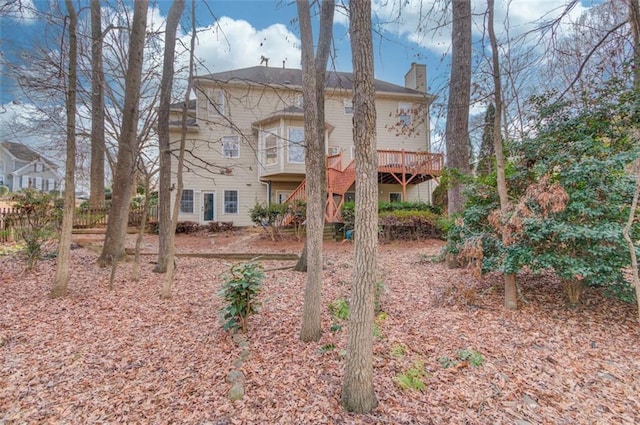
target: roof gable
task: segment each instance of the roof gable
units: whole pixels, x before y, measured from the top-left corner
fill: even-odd
[[[3,141],[0,145],[16,159],[30,163],[41,160],[41,161],[46,163],[50,167],[54,169],[58,169],[58,166],[35,151],[23,144],[9,141]]]

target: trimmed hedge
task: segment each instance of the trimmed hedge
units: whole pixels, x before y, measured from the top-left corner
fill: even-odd
[[[441,211],[439,207],[430,205],[423,202],[380,202],[378,207],[379,217],[380,237],[382,241],[401,240],[415,240],[431,238],[440,238],[443,234],[439,224]],[[344,224],[342,229],[346,230],[353,230],[355,217],[355,202],[345,202],[342,207],[341,212]]]

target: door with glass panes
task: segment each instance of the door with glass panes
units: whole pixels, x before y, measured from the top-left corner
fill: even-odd
[[[216,217],[215,216],[215,209],[216,201],[215,192],[203,192],[202,197],[203,195],[202,204],[202,222],[206,222],[215,221]]]

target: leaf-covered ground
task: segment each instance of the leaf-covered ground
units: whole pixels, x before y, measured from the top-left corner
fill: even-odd
[[[172,300],[159,300],[161,277],[151,272],[153,257],[144,257],[141,280],[130,281],[131,263],[118,268],[114,291],[107,289],[110,271],[95,266],[96,253],[87,249],[75,249],[68,297],[53,300],[48,297],[55,265],[53,260],[42,261],[34,272],[23,272],[24,263],[12,256],[0,256],[0,423],[86,424],[84,423],[287,424],[640,424],[640,330],[634,305],[620,303],[591,288],[584,293],[582,307],[567,309],[561,285],[551,276],[520,276],[523,292],[529,302],[516,312],[503,310],[499,275],[477,281],[465,270],[449,270],[428,260],[438,251],[439,242],[380,245],[378,275],[384,286],[374,348],[377,407],[373,413],[361,416],[343,412],[340,399],[347,326],[324,308],[322,340],[305,345],[298,340],[305,275],[288,270],[267,270],[260,313],[250,319],[249,354],[241,368],[245,376],[245,397],[242,401],[229,402],[226,378],[241,350],[221,328],[216,314],[222,305],[216,293],[232,261],[180,257]],[[300,252],[300,242],[273,243],[255,232],[229,235],[179,237],[179,252]],[[322,303],[326,306],[340,298],[348,298],[352,272],[353,244],[327,243]],[[426,386],[422,391],[401,389],[397,377],[414,369]],[[266,270],[289,266],[291,262],[266,261]],[[142,250],[155,251],[155,237],[147,237]]]

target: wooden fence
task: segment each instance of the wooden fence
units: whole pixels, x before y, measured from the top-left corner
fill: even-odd
[[[0,243],[14,240],[16,229],[25,226],[27,222],[24,211],[18,208],[0,208]],[[103,228],[107,226],[109,214],[109,208],[89,209],[79,208],[75,210],[73,227],[78,229],[95,228]],[[130,209],[128,220],[128,227],[139,227],[141,223],[143,212],[143,207],[135,207]],[[157,215],[157,207],[153,206],[149,213],[149,217],[152,221]]]

